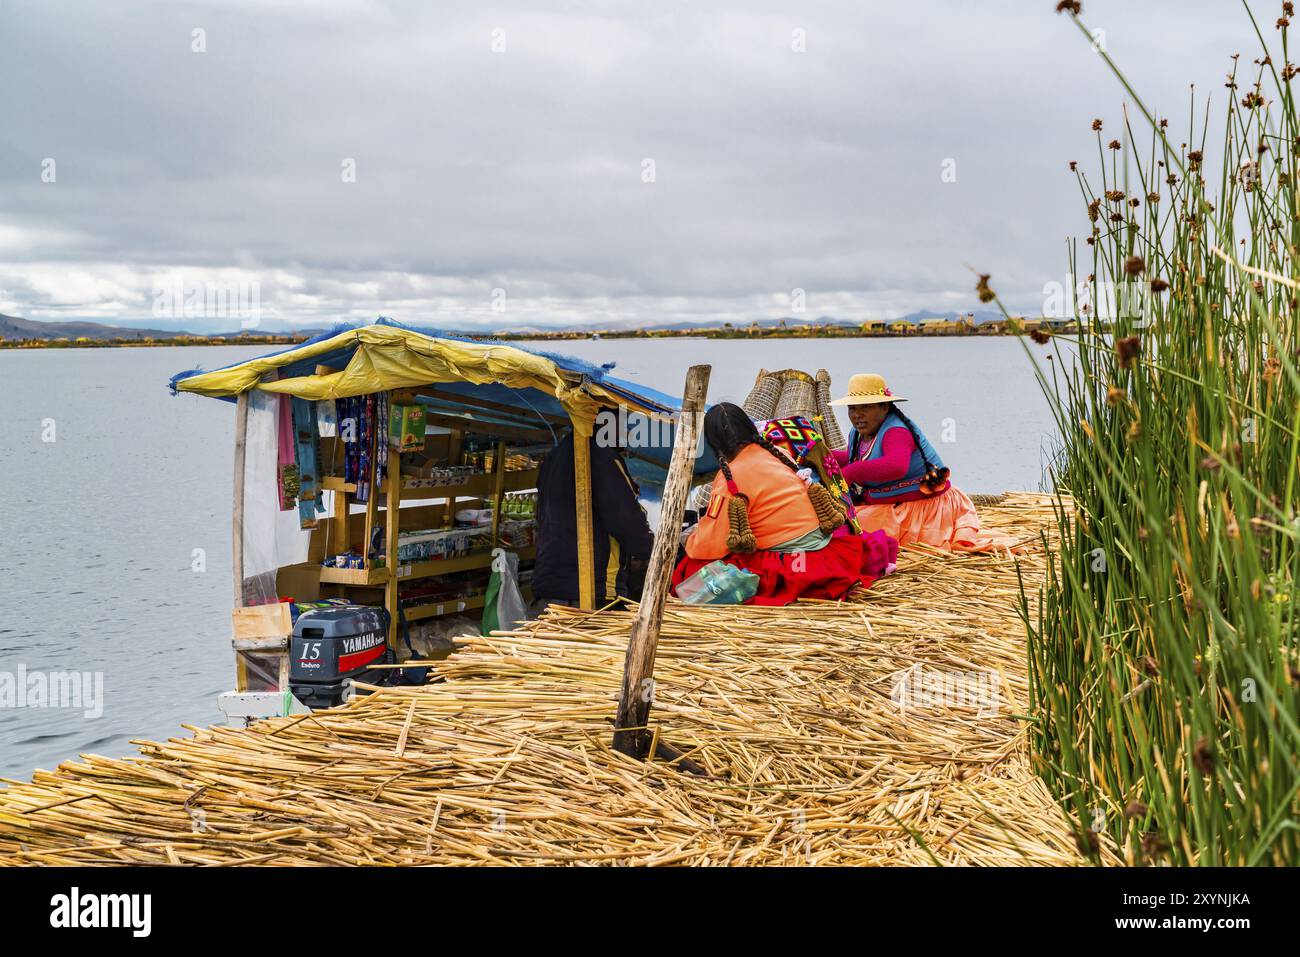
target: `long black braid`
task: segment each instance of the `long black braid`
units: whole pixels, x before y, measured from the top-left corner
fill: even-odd
[[[723,402],[712,407],[705,415],[704,426],[705,438],[719,460],[721,470],[730,486],[735,483],[727,461],[733,459],[746,445],[756,444],[765,449],[794,472],[798,473],[798,466],[769,440],[760,434],[747,413],[740,407],[732,403]]]
[[[937,491],[950,474],[948,467],[939,468],[929,458],[925,451],[918,429],[908,416],[899,409],[896,403],[890,402],[890,409],[907,428],[913,439],[915,447],[921,455],[925,471],[925,476],[922,482],[923,487],[927,486],[931,489]]]
[[[794,460],[764,436],[759,434],[753,422],[742,408],[731,403],[720,403],[706,413],[704,425],[705,438],[716,454],[730,494],[728,520],[730,528],[728,547],[730,551],[751,552],[757,548],[757,541],[749,524],[747,510],[748,498],[735,483],[728,461],[747,445],[753,444],[762,447],[797,476],[799,469]],[[822,531],[829,534],[846,522],[846,512],[842,504],[819,484],[808,487],[808,496]]]
[[[927,472],[933,468],[933,464],[929,459],[925,452],[918,429],[906,414],[894,403],[890,403],[890,409],[907,428],[913,439],[915,446],[922,456]]]

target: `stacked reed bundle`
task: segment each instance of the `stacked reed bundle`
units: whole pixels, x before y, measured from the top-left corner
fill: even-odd
[[[742,406],[750,417],[757,420],[803,416],[816,423],[823,433],[829,449],[843,449],[846,443],[830,402],[830,374],[824,369],[818,370],[815,378],[800,370],[790,369],[773,372],[761,369],[751,390]]]
[[[775,409],[781,393],[782,384],[781,373],[771,373],[764,369],[760,369],[753,386],[742,406],[751,418],[758,420],[768,420],[774,417]]]
[[[800,415],[812,418],[816,413],[816,404],[815,383],[811,376],[798,370],[786,370],[781,373],[782,379],[781,391],[772,418],[782,419]]]
[[[830,389],[831,377],[825,369],[820,369],[816,376],[816,393],[817,421],[824,435],[828,448],[836,450],[845,448],[847,444],[831,405]]]
[[[249,729],[195,729],[193,738],[141,744],[141,759],[89,757],[0,792],[0,862],[20,864],[860,864],[1075,864],[1079,859],[1068,823],[1028,764],[1021,713],[1028,694],[1015,562],[994,556],[916,557],[897,575],[849,603],[812,603],[783,608],[699,608],[669,603],[660,638],[652,719],[655,732],[685,752],[711,776],[685,774],[658,761],[642,764],[611,750],[611,725],[632,613],[555,608],[525,628],[480,640],[437,667],[440,683],[420,689],[386,689],[337,710],[263,722]],[[967,705],[899,707],[891,697],[900,676],[974,671],[994,676],[1001,705],[987,714]],[[1039,497],[1021,495],[986,513],[986,520],[1035,538],[1050,514]],[[1024,574],[1041,575],[1043,558],[1030,556]]]

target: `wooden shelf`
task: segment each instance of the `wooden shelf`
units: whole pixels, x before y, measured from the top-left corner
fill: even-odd
[[[410,563],[398,567],[397,576],[399,582],[443,575],[462,571],[490,566],[492,558],[490,549],[457,558],[445,559],[437,559],[429,561]],[[517,553],[521,561],[535,558],[535,545],[521,549],[508,549]]]
[[[405,617],[408,622],[418,621],[430,618],[447,616],[483,608],[487,595],[477,595],[458,599],[448,599],[441,602],[432,602],[428,604],[409,607],[405,609]],[[527,602],[532,601],[531,585],[522,587],[521,592]]]
[[[492,472],[473,476],[469,481],[455,485],[433,486],[413,486],[411,482],[419,480],[409,476],[403,476],[401,500],[427,498],[482,498],[491,497],[495,490],[496,477]],[[503,490],[509,492],[536,488],[539,469],[531,469],[506,472]],[[381,486],[380,491],[386,494],[388,484],[386,480]]]
[[[384,567],[365,569],[337,568],[322,566],[321,570],[320,583],[326,583],[350,586],[369,587],[380,587],[387,583],[389,579],[388,569]]]
[[[419,480],[411,476],[403,476],[402,499],[439,498],[489,498],[495,489],[495,474],[483,473],[472,477],[469,481],[454,485],[432,486],[415,486],[410,483]],[[506,472],[504,491],[510,492],[536,488],[539,468]],[[356,492],[356,484],[345,482],[340,476],[328,476],[323,480],[322,487],[327,490],[352,494]],[[379,493],[386,494],[388,489],[387,480],[380,484]]]
[[[396,578],[401,582],[456,573],[462,571],[491,566],[491,550],[481,550],[461,557],[410,563],[398,566]],[[322,567],[320,582],[357,587],[381,587],[389,582],[389,569],[383,566],[371,569],[341,569]],[[521,561],[534,559],[536,550],[535,545],[520,549],[508,549],[517,553]]]
[[[430,618],[445,616],[483,608],[485,601],[486,595],[479,595],[456,599],[449,599],[439,602],[405,608],[405,617],[408,622],[424,620]]]

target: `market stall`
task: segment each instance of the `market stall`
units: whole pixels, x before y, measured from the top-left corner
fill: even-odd
[[[650,481],[668,465],[678,400],[612,377],[607,367],[506,345],[418,331],[381,318],[376,324],[337,329],[289,349],[209,372],[184,371],[171,379],[172,390],[230,400],[237,404],[233,517],[234,625],[238,693],[288,690],[289,634],[299,612],[333,602],[382,606],[388,613],[386,644],[396,654],[400,627],[483,608],[494,551],[505,548],[518,556],[519,583],[525,590],[535,546],[535,498],[539,465],[566,428],[587,437],[614,417],[639,478]],[[595,592],[588,443],[575,443],[580,605],[591,609]],[[696,461],[701,475],[717,467],[707,452]]]

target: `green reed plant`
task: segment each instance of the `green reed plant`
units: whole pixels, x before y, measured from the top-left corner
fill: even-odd
[[[1089,854],[1109,840],[1131,864],[1300,864],[1300,649],[1297,583],[1300,579],[1300,374],[1296,371],[1300,338],[1300,129],[1292,86],[1299,71],[1287,58],[1291,3],[1276,22],[1276,58],[1247,5],[1263,51],[1249,66],[1232,56],[1224,116],[1216,122],[1196,102],[1181,135],[1149,111],[1105,52],[1098,51],[1128,92],[1135,109],[1113,132],[1097,119],[1095,172],[1072,162],[1092,231],[1067,251],[1084,293],[1072,306],[1078,325],[1073,361],[1049,363],[1040,380],[1054,408],[1064,447],[1053,467],[1060,541],[1034,614],[1024,599],[1033,704],[1031,732],[1037,768],[1078,824],[1080,845]],[[1139,148],[1133,122],[1150,133],[1150,145]],[[1078,4],[1060,4],[1083,31]],[[981,298],[995,299],[986,277],[980,277]]]

